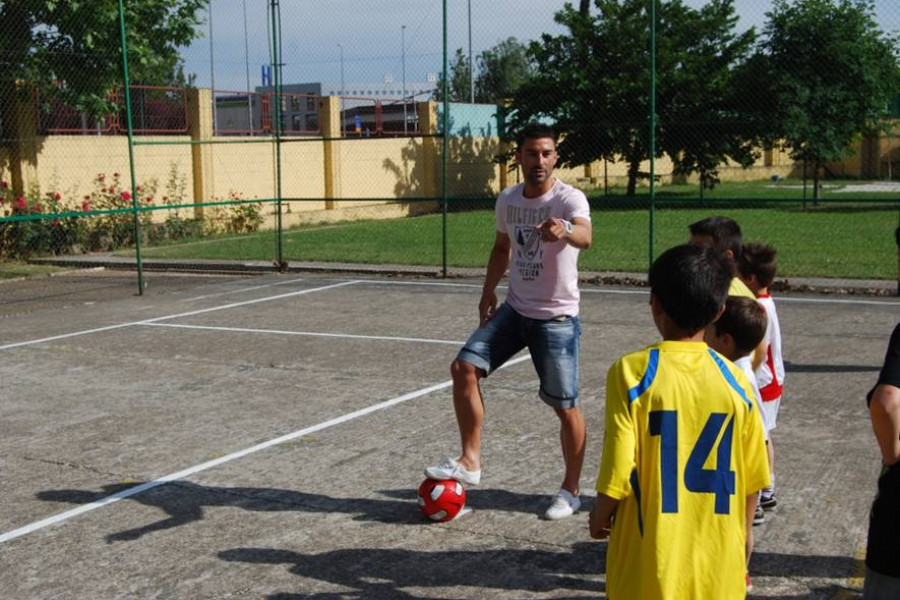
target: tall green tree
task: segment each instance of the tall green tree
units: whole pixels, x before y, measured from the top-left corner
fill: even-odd
[[[657,104],[660,126],[658,137],[660,150],[671,158],[676,175],[698,174],[702,188],[710,189],[719,183],[718,169],[727,159],[746,167],[750,166],[756,157],[757,132],[752,128],[753,122],[747,119],[745,109],[748,98],[738,93],[738,80],[755,74],[747,65],[756,40],[755,29],[736,34],[737,19],[732,0],[711,0],[698,10],[684,9],[673,5],[664,14],[668,21],[663,28],[664,34],[658,38],[658,66],[660,77]]]
[[[476,57],[477,69],[474,82],[475,101],[481,103],[499,102],[512,97],[514,93],[530,75],[531,67],[527,54],[527,47],[513,36],[482,52]],[[471,66],[467,56],[462,48],[458,48],[450,65],[449,100],[459,102],[469,102],[471,98],[470,78]],[[435,100],[443,100],[443,72],[438,79],[435,95]]]
[[[511,98],[518,89],[531,76],[531,65],[527,53],[527,46],[521,43],[513,36],[480,53],[477,59],[478,71],[475,81],[475,101],[483,103],[498,102]]]
[[[772,95],[772,125],[775,135],[781,138],[793,157],[811,165],[814,179],[814,199],[818,200],[820,170],[826,162],[842,159],[851,154],[853,142],[882,128],[889,113],[890,102],[897,92],[900,76],[897,59],[898,39],[881,32],[873,15],[873,3],[864,0],[775,0],[764,29],[763,49],[771,81],[768,93]]]
[[[467,57],[462,48],[458,48],[450,65],[449,96],[449,101],[466,102],[470,99],[470,81],[471,65]],[[444,79],[444,74],[442,71],[438,77],[434,95],[435,100],[439,101],[443,101]]]
[[[111,110],[107,93],[123,82],[118,4],[116,0],[0,0],[0,124],[7,137],[17,129],[15,103],[17,95],[26,97],[36,89],[44,99],[57,98],[78,109],[99,115]],[[149,83],[165,82],[177,76],[180,63],[179,48],[189,45],[202,18],[199,12],[209,0],[141,0],[124,2],[128,34],[129,63],[132,79]]]
[[[638,179],[647,175],[640,172],[640,163],[649,158],[649,108],[650,74],[649,3],[645,0],[594,0],[595,12],[568,5],[554,17],[569,32],[555,37],[546,34],[528,47],[535,66],[534,75],[516,92],[510,122],[512,129],[530,120],[544,118],[553,121],[563,136],[558,150],[565,165],[585,164],[598,159],[623,160],[628,164],[628,194],[635,194]],[[744,140],[746,132],[737,110],[740,105],[732,92],[732,81],[740,65],[750,53],[756,32],[735,33],[734,0],[712,0],[699,10],[687,6],[680,0],[661,1],[657,13],[657,74],[658,153],[670,155],[679,174],[698,173],[706,186],[716,183],[716,167],[728,158],[747,165],[752,159],[751,145]]]

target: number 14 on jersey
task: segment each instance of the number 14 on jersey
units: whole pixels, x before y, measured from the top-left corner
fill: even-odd
[[[735,493],[735,472],[731,470],[731,457],[734,417],[725,413],[711,413],[696,441],[685,465],[683,476],[684,487],[690,492],[715,494],[715,514],[730,514],[730,496]],[[663,410],[649,412],[649,427],[651,436],[660,436],[660,460],[663,513],[677,513],[679,509],[678,502],[679,459],[678,454],[678,410]],[[707,469],[703,467],[714,450],[716,454],[716,464],[714,469]]]

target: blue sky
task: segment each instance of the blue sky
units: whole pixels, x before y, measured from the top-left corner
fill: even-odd
[[[407,81],[424,81],[427,73],[440,72],[442,56],[442,0],[281,0],[284,73],[284,83],[319,81],[340,82],[342,44],[345,83],[380,81],[387,73],[399,82],[405,64]],[[212,0],[212,39],[207,23],[200,27],[203,36],[183,52],[187,72],[196,73],[198,86],[208,86],[213,73],[217,89],[246,90],[248,62],[251,88],[260,84],[261,65],[268,62],[266,0]],[[522,41],[538,38],[542,32],[560,33],[561,29],[553,21],[553,14],[562,8],[565,0],[472,0],[472,50],[475,55],[512,35]],[[450,54],[460,47],[468,51],[468,0],[448,0],[448,30]],[[762,24],[772,4],[770,0],[735,0],[741,28]],[[900,0],[874,0],[875,15],[884,31],[900,31]],[[247,52],[245,52],[244,5],[247,9]],[[684,0],[688,5],[701,6],[705,0]],[[405,61],[402,49],[405,36]]]

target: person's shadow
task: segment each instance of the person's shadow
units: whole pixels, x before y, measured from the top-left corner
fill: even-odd
[[[150,533],[173,528],[203,519],[205,507],[230,507],[259,512],[286,511],[352,514],[354,520],[378,522],[392,524],[423,524],[424,518],[417,506],[415,489],[382,490],[376,493],[387,498],[341,498],[286,489],[266,488],[205,486],[183,481],[168,482],[127,498],[133,501],[162,510],[168,517],[142,526],[111,534],[106,538],[107,542],[134,540]],[[500,510],[538,514],[548,501],[547,496],[512,493],[504,490],[469,490],[466,506],[476,509]],[[35,496],[41,500],[82,505],[98,501],[143,483],[142,482],[106,485],[99,491],[63,489],[38,492]]]
[[[218,556],[224,561],[288,566],[291,574],[353,589],[350,593],[342,592],[341,597],[378,598],[417,598],[408,589],[428,587],[521,590],[540,592],[564,589],[601,593],[606,588],[596,577],[604,572],[606,544],[583,542],[573,544],[571,549],[553,550],[506,548],[487,550],[451,550],[430,552],[390,548],[345,549],[315,553],[302,553],[286,550],[259,548],[237,548],[220,552]],[[312,597],[307,594],[279,593],[269,596],[269,600],[296,600]],[[321,598],[336,597],[322,594],[313,597]]]
[[[797,576],[815,578],[840,578],[844,579],[857,576],[861,572],[864,561],[848,556],[796,555],[771,552],[760,552],[754,551],[751,557],[750,568],[751,576],[767,576],[784,577]]]

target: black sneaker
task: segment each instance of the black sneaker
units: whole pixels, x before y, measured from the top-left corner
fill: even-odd
[[[753,525],[762,525],[765,521],[765,513],[761,505],[758,505],[755,512],[753,520]]]
[[[763,509],[768,511],[774,509],[777,505],[777,497],[773,494],[768,496],[760,496],[759,506]]]

